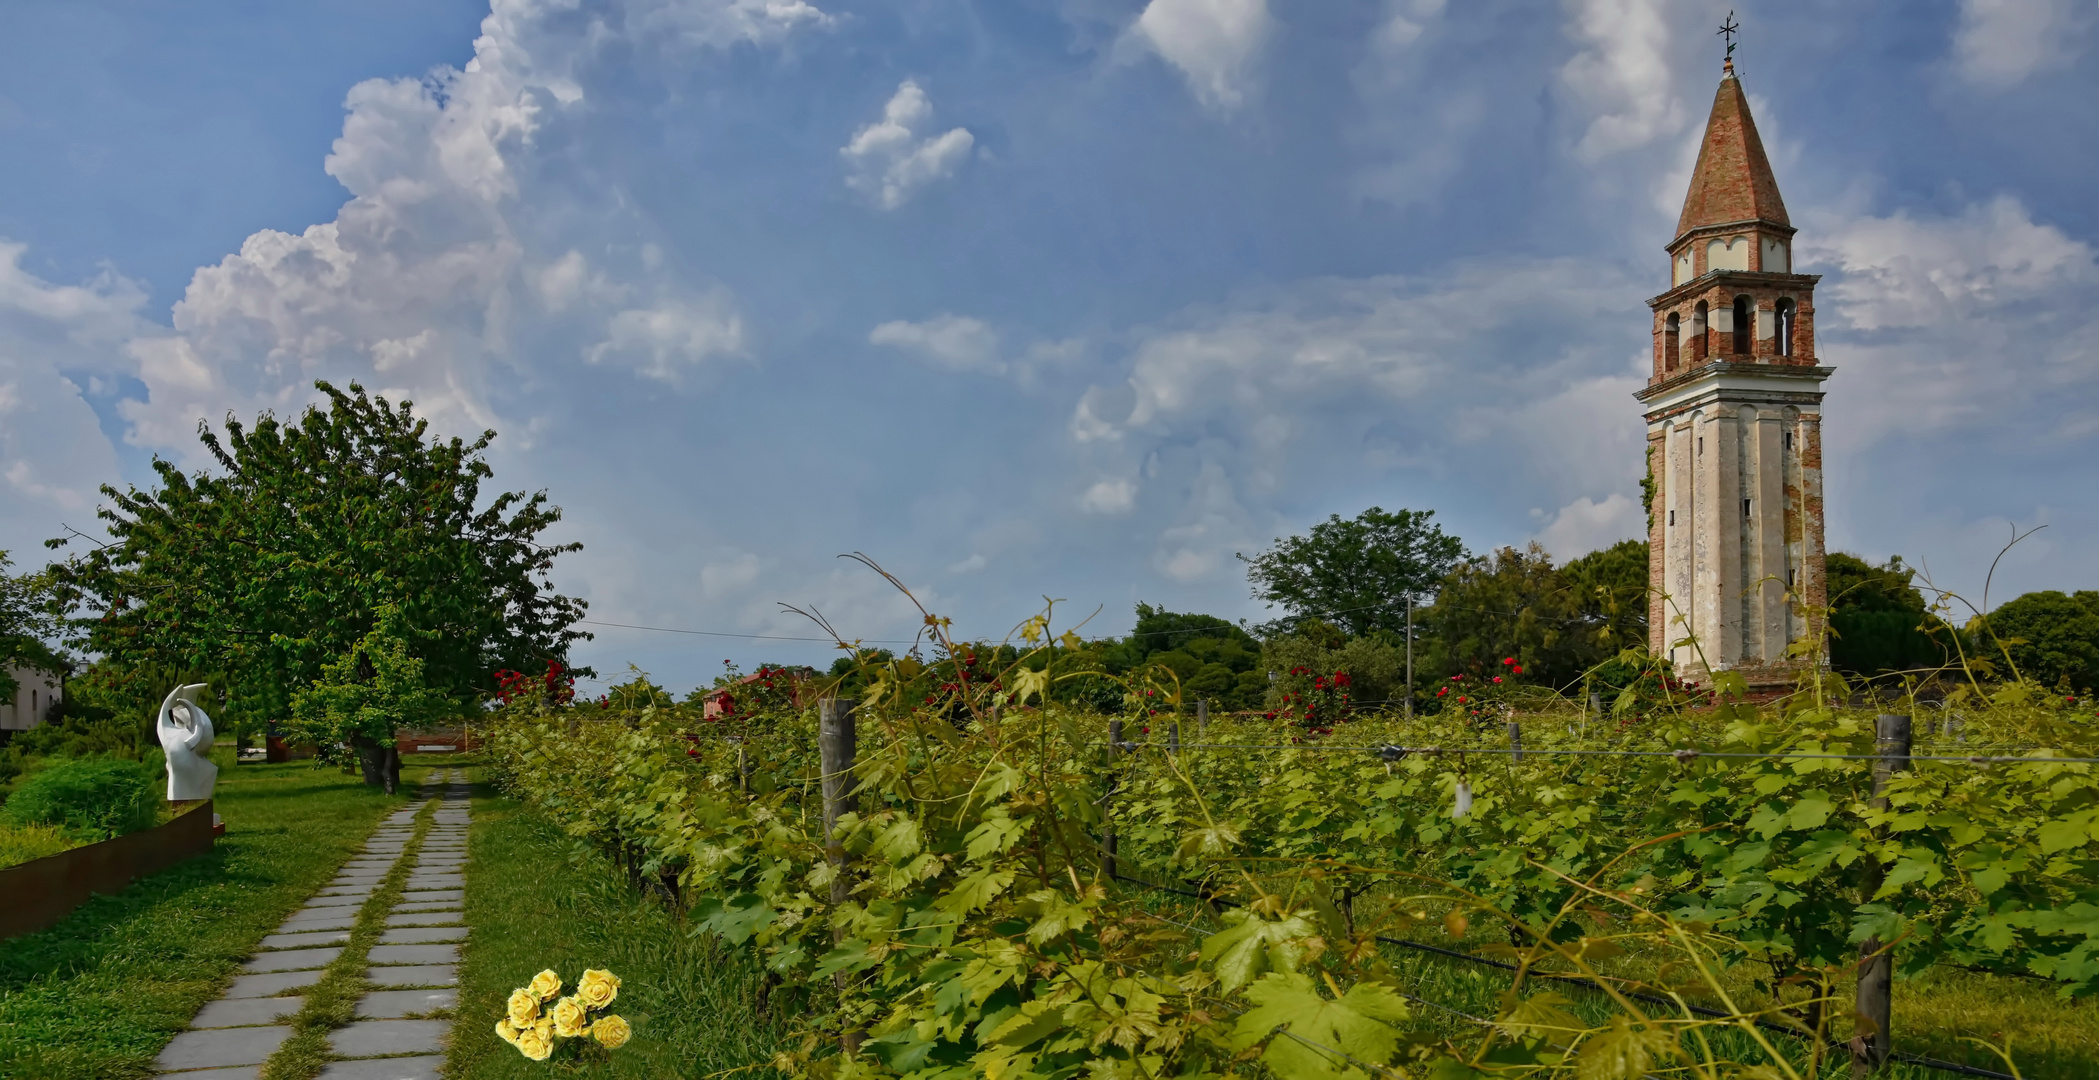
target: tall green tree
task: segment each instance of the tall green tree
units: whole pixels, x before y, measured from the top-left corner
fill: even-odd
[[[1648,593],[1650,582],[1650,545],[1644,540],[1626,540],[1568,561],[1560,572],[1573,589],[1585,617],[1593,624],[1595,645],[1608,653],[1646,644],[1648,637]]]
[[[1825,557],[1825,570],[1830,609],[1830,665],[1840,670],[1864,675],[1938,668],[1950,662],[1953,628],[1929,612],[1925,598],[1914,585],[1915,570],[1904,565],[1899,555],[1879,567],[1849,553],[1833,552]]]
[[[321,381],[328,407],[312,406],[290,424],[265,413],[251,428],[229,416],[223,438],[201,422],[198,434],[218,469],[188,474],[165,460],[153,462],[160,483],[153,490],[102,488],[110,503],[99,512],[113,539],[51,568],[66,600],[87,613],[74,621],[78,643],[118,666],[225,672],[232,691],[229,713],[273,718],[285,715],[295,691],[315,680],[375,627],[382,606],[397,605],[403,635],[430,685],[461,703],[492,687],[497,668],[536,669],[586,635],[573,629],[586,605],[554,591],[549,575],[555,558],[580,544],[548,544],[540,536],[561,517],[544,493],[483,495],[482,484],[494,475],[483,454],[496,434],[489,430],[472,442],[434,437],[407,401],[394,405],[352,384],[347,392]]]
[[[438,723],[457,710],[456,702],[426,682],[424,662],[410,654],[398,606],[385,603],[377,613],[377,625],[340,657],[323,665],[318,680],[292,694],[291,712],[293,736],[320,747],[322,761],[335,761],[337,746],[348,745],[360,760],[366,784],[384,787],[390,795],[398,787],[400,767],[396,733]]]
[[[2099,591],[2081,591],[2071,594],[2049,590],[2029,593],[1998,606],[1985,617],[1988,634],[1979,646],[1992,649],[2000,643],[2023,678],[2047,687],[2066,684],[2079,692],[2099,688]],[[1992,660],[2001,662],[2002,656],[1991,656]],[[2012,672],[1999,672],[2009,679]]]
[[[1391,513],[1374,506],[1352,520],[1335,515],[1311,528],[1308,534],[1278,539],[1273,547],[1254,556],[1238,555],[1247,565],[1253,597],[1288,611],[1291,622],[1314,616],[1336,624],[1354,637],[1376,630],[1404,630],[1408,598],[1420,603],[1433,595],[1444,576],[1466,555],[1462,542],[1431,522],[1435,512],[1402,509]]]
[[[1503,660],[1515,659],[1530,680],[1563,686],[1576,680],[1587,667],[1617,653],[1623,647],[1601,641],[1598,624],[1585,613],[1581,594],[1540,545],[1533,543],[1523,550],[1508,546],[1458,565],[1442,582],[1435,601],[1425,615],[1428,640],[1428,671],[1446,676],[1461,673],[1484,676],[1502,674]]]

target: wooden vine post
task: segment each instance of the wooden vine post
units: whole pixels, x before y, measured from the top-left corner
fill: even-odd
[[[1209,700],[1206,698],[1197,700],[1196,716],[1199,736],[1206,732],[1209,715]]]
[[[1506,731],[1512,752],[1513,761],[1520,763],[1523,759],[1523,752],[1520,723],[1512,719],[1506,722]]]
[[[854,809],[855,779],[851,771],[856,761],[857,737],[852,699],[827,698],[819,701],[819,747],[822,793],[822,817],[826,858],[831,867],[830,902],[834,905],[843,904],[849,898],[848,857],[836,828],[838,817]],[[856,1029],[842,1032],[843,1049],[847,1055],[856,1054],[864,1033]],[[845,971],[834,973],[834,983],[843,991],[851,978]],[[834,930],[834,943],[843,939],[843,930]]]
[[[1851,1043],[1853,1077],[1862,1078],[1879,1071],[1892,1053],[1892,953],[1875,937],[1869,937],[1861,943],[1855,1003],[1859,1032]],[[1873,795],[1870,805],[1883,811],[1890,805],[1885,791],[1894,772],[1909,770],[1912,746],[1911,718],[1907,715],[1881,714],[1876,719],[1876,759],[1873,765]],[[1870,902],[1884,880],[1881,866],[1877,859],[1863,859],[1861,902]]]

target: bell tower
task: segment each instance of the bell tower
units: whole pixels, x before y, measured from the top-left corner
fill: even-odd
[[[1792,273],[1792,227],[1730,57],[1725,65],[1675,236],[1668,246],[1671,288],[1653,299],[1653,376],[1636,397],[1645,408],[1648,436],[1651,652],[1671,659],[1679,676],[1700,684],[1714,671],[1738,670],[1755,689],[1788,686],[1812,660],[1788,655],[1789,645],[1821,634],[1819,610],[1825,601],[1821,422],[1822,383],[1835,369],[1818,365],[1813,328],[1813,289],[1820,276]]]

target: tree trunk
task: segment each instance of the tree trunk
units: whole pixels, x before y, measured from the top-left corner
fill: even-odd
[[[380,745],[378,741],[367,736],[357,734],[351,741],[365,785],[381,787],[390,795],[395,793],[399,782],[400,760],[397,748]]]

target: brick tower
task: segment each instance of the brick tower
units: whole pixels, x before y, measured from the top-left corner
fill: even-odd
[[[1702,683],[1713,670],[1738,670],[1755,689],[1789,685],[1811,660],[1787,655],[1789,644],[1820,635],[1819,609],[1825,597],[1820,421],[1823,381],[1834,369],[1816,365],[1812,291],[1820,276],[1792,273],[1792,228],[1731,59],[1724,69],[1674,240],[1669,245],[1673,287],[1649,302],[1654,314],[1653,375],[1636,396],[1646,409],[1650,483],[1650,649],[1673,660],[1679,676]]]

